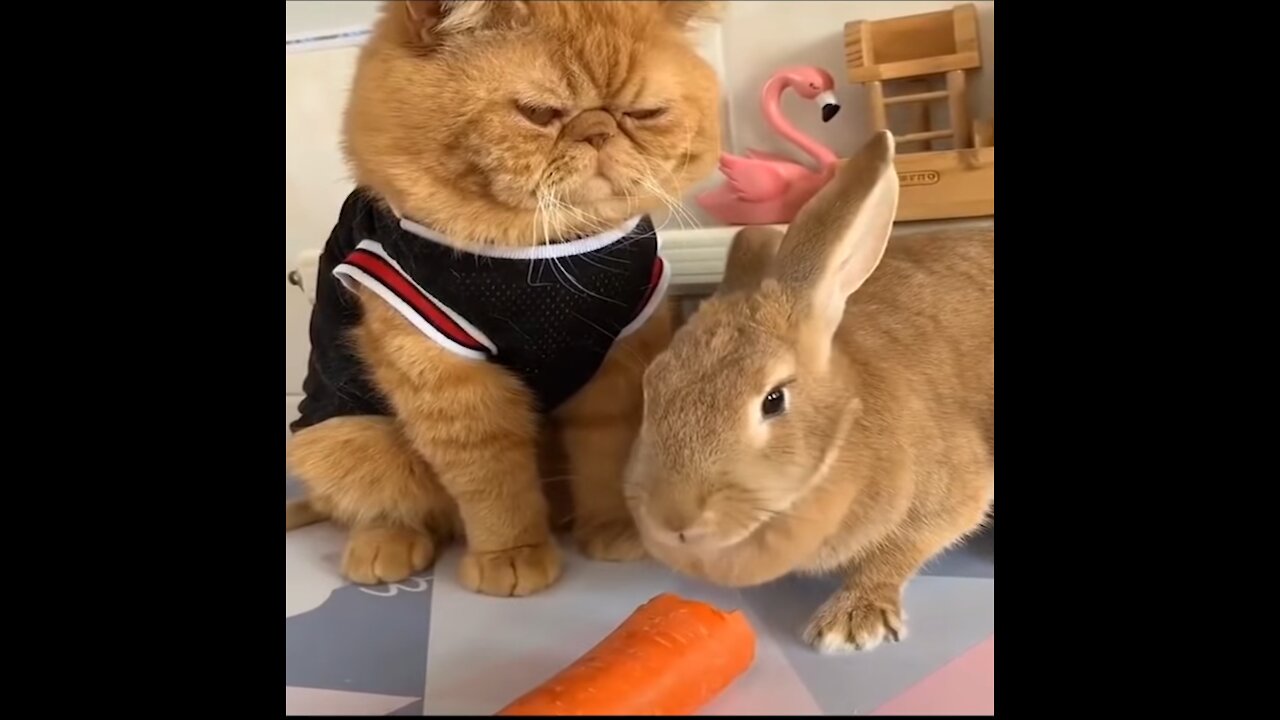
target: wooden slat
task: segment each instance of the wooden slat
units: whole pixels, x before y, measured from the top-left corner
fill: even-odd
[[[952,71],[947,74],[946,79],[949,101],[949,108],[951,129],[954,134],[952,149],[963,149],[971,146],[972,125],[968,105],[967,83],[964,71]]]
[[[846,68],[856,68],[874,64],[871,47],[870,30],[870,23],[866,21],[852,21],[845,24],[844,43]]]
[[[940,130],[938,131],[933,131],[914,133],[899,136],[895,136],[895,141],[900,144],[925,141],[952,137],[952,130]]]
[[[873,80],[888,80],[934,74],[941,74],[952,70],[973,69],[981,66],[980,53],[972,52],[885,64],[849,69],[850,82],[863,83]]]
[[[902,129],[901,135],[929,132],[934,129],[931,107],[929,103],[916,103],[907,106],[913,119],[913,124],[909,127]],[[915,93],[931,92],[933,85],[932,78],[925,77],[903,81]],[[931,141],[922,142],[916,151],[931,151],[935,149]]]
[[[868,95],[868,104],[872,129],[876,131],[887,129],[887,117],[882,83],[878,81],[873,81],[866,84]]]
[[[956,5],[953,10],[954,35],[957,53],[972,53],[980,56],[979,24],[976,6],[972,4]]]
[[[890,105],[902,103],[921,102],[946,98],[950,95],[946,90],[942,91],[937,91],[909,94],[884,98],[885,105]]]

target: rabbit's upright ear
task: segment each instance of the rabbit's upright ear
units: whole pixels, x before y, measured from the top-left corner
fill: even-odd
[[[802,208],[790,226],[779,250],[775,265],[775,277],[788,291],[796,318],[808,324],[828,342],[841,320],[848,297],[862,285],[878,265],[888,244],[899,196],[899,182],[894,166],[894,139],[888,131],[879,131],[853,157],[847,160],[833,179]]]
[[[750,291],[755,289],[772,268],[774,259],[784,235],[782,231],[768,226],[752,226],[741,229],[735,236],[728,253],[723,280],[715,292],[722,295],[740,291]]]

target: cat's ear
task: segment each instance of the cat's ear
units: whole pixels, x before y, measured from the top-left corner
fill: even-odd
[[[435,45],[445,37],[488,28],[521,19],[527,15],[528,9],[525,2],[514,0],[403,0],[394,4],[400,6],[391,10],[399,11],[408,27],[412,41],[427,46]]]
[[[663,9],[670,21],[678,26],[685,27],[701,23],[716,23],[721,19],[724,6],[723,0],[662,0]]]

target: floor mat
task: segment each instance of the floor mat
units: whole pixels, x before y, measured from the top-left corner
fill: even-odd
[[[460,549],[447,550],[433,570],[393,585],[362,587],[347,584],[338,573],[343,535],[338,529],[322,524],[286,533],[286,714],[406,715],[490,714],[559,670],[605,636],[643,602],[664,590],[707,601],[726,609],[743,608],[759,635],[756,665],[703,712],[708,715],[819,714],[990,714],[994,707],[994,530],[990,530],[938,559],[908,585],[905,598],[910,634],[902,643],[884,645],[870,653],[841,657],[821,656],[798,640],[806,619],[836,587],[836,581],[791,577],[743,591],[718,588],[684,578],[655,563],[610,564],[587,561],[566,547],[564,578],[548,591],[525,599],[479,597],[462,589],[454,580]]]

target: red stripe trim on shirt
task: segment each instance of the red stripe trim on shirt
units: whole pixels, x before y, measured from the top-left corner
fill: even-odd
[[[471,335],[461,327],[437,305],[384,259],[376,254],[358,248],[346,258],[345,262],[360,269],[394,292],[413,309],[450,340],[466,348],[487,353],[487,349]]]
[[[660,283],[664,269],[664,259],[660,256],[655,256],[652,270],[650,283],[647,291],[637,311],[637,316],[647,308]]]

